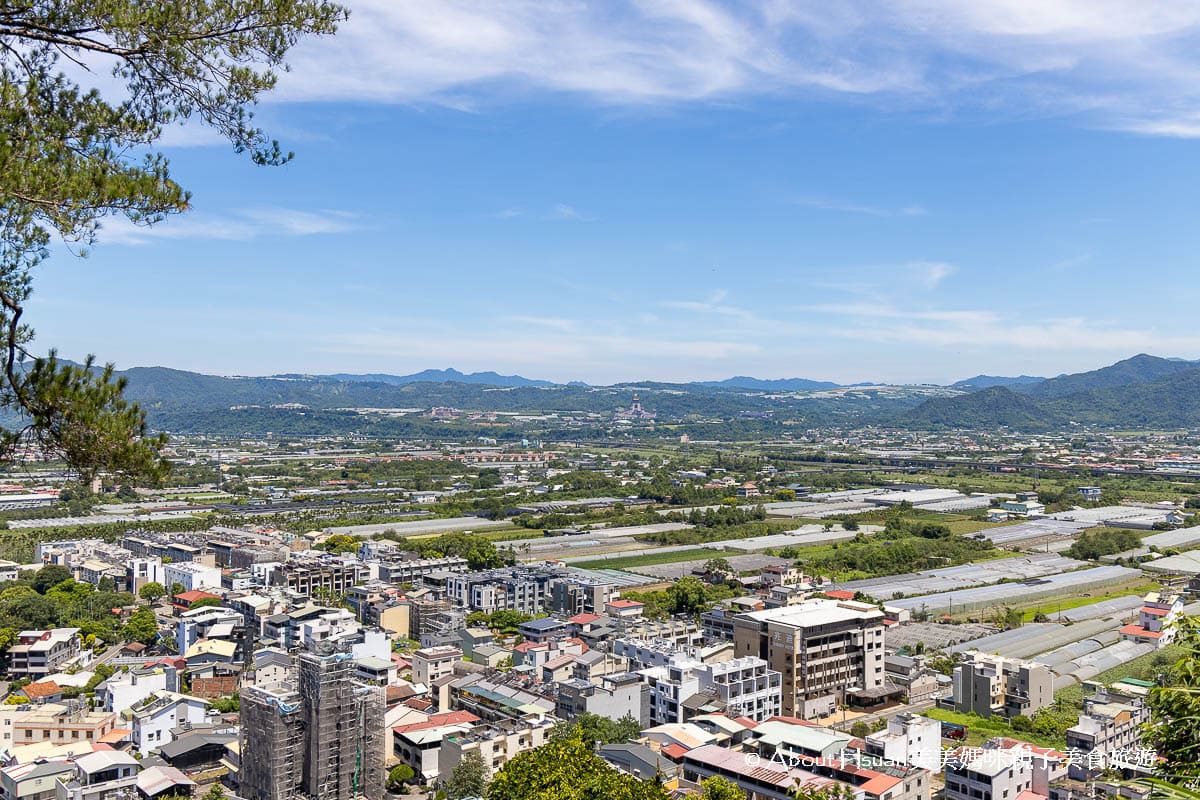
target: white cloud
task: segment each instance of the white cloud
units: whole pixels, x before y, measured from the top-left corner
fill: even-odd
[[[764,3],[719,3],[712,0],[625,0],[621,2],[445,0],[411,4],[384,0],[356,0],[351,17],[336,37],[304,43],[292,56],[294,71],[283,78],[278,96],[288,100],[360,100],[401,103],[436,103],[457,108],[473,108],[528,91],[575,93],[616,105],[717,100],[800,90],[812,94],[870,95],[940,112],[964,106],[1009,114],[1084,115],[1090,123],[1149,135],[1200,136],[1200,6],[1191,0],[976,0],[902,0],[884,5],[873,0],[776,0]]]
[[[930,261],[919,261],[908,264],[907,268],[924,287],[931,290],[936,288],[947,278],[956,272],[956,266],[944,262]]]
[[[897,208],[888,208],[819,198],[801,197],[794,201],[797,205],[820,210],[866,215],[880,217],[910,217],[923,216],[928,212],[923,207],[914,205]]]
[[[1200,336],[1163,333],[1151,328],[1131,328],[1123,325],[1078,317],[1051,318],[1032,323],[1017,316],[989,310],[907,309],[878,303],[806,305],[800,311],[841,318],[838,324],[828,326],[830,336],[889,345],[901,344],[940,348],[1011,349],[1018,352],[1060,351],[1065,352],[1102,352],[1128,355],[1138,352],[1169,353],[1200,351]]]
[[[302,236],[339,233],[355,229],[356,225],[352,213],[336,210],[309,211],[276,207],[242,209],[229,215],[206,215],[192,211],[180,217],[172,217],[151,227],[134,225],[123,217],[111,217],[105,220],[97,237],[99,244],[142,245],[160,239],[180,240],[197,239],[244,241],[266,236]]]
[[[758,321],[757,315],[748,309],[725,303],[729,293],[724,289],[717,289],[705,300],[671,300],[658,302],[660,307],[677,310],[706,314],[713,314],[738,318],[747,321]]]

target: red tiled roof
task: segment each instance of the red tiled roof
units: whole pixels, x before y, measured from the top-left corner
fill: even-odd
[[[580,613],[568,619],[568,622],[581,625],[589,624],[601,618],[600,615],[589,613]]]
[[[854,592],[846,590],[829,590],[824,592],[825,595],[830,598],[840,600],[853,600],[854,596]]]
[[[204,598],[211,598],[220,599],[219,595],[214,594],[200,590],[191,590],[175,595],[174,600],[190,604]]]
[[[1169,614],[1171,610],[1152,607],[1143,607],[1139,613],[1155,616],[1163,616]]]
[[[1156,639],[1161,638],[1162,633],[1150,631],[1136,624],[1132,623],[1124,626],[1120,630],[1120,634],[1125,635],[1146,638]]]
[[[643,603],[626,599],[621,599],[620,598],[610,601],[605,605],[614,608],[623,608],[644,607]]]
[[[100,737],[99,743],[110,744],[119,743],[133,736],[133,729],[121,728],[116,728]]]
[[[420,722],[396,726],[392,730],[397,733],[404,733],[417,731],[454,724],[472,724],[479,721],[479,717],[468,711],[458,710],[431,715],[428,719]]]
[[[673,742],[670,744],[661,748],[661,752],[673,761],[677,761],[683,757],[689,749],[678,743]]]
[[[62,688],[54,681],[48,680],[28,684],[21,690],[24,695],[31,700],[34,700],[58,694],[62,692]]]
[[[732,718],[737,722],[747,728],[753,729],[757,727],[759,723],[749,718],[742,716]]]

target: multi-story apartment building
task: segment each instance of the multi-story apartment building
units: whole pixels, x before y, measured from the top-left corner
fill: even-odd
[[[493,775],[518,753],[539,747],[544,744],[556,722],[547,716],[535,716],[526,718],[478,724],[463,732],[450,733],[443,738],[438,757],[440,775],[449,775],[456,765],[469,753],[478,753],[481,757],[489,775]]]
[[[602,675],[596,680],[573,678],[557,683],[554,713],[559,719],[570,720],[585,712],[616,720],[629,715],[644,727],[650,725],[650,688],[636,673],[620,672]]]
[[[414,682],[430,686],[434,680],[453,673],[455,664],[462,661],[463,653],[459,648],[451,646],[443,646],[416,650],[412,655],[413,678]]]
[[[129,591],[136,596],[144,585],[151,582],[156,582],[168,589],[170,585],[165,578],[162,561],[157,557],[141,557],[129,560],[126,564],[126,583]]]
[[[1099,777],[1107,765],[1111,766],[1120,751],[1128,752],[1140,746],[1143,728],[1150,720],[1150,710],[1145,701],[1149,688],[1131,683],[1116,683],[1109,687],[1093,687],[1095,692],[1084,699],[1084,708],[1076,725],[1066,731],[1066,748],[1083,756],[1071,760],[1068,772],[1072,780],[1089,780]],[[1088,755],[1096,750],[1102,755],[1103,759],[1088,759]]]
[[[37,681],[55,672],[81,655],[79,628],[58,628],[47,630],[27,630],[17,633],[16,642],[8,650],[9,661],[8,674],[14,678],[28,677],[33,681]]]
[[[768,668],[767,662],[756,656],[749,656],[708,664],[685,657],[675,656],[665,665],[641,670],[640,675],[650,688],[650,725],[686,722],[692,717],[718,707],[732,716],[744,716],[759,722],[780,714],[782,706],[782,680],[779,672]]]
[[[189,562],[165,564],[162,569],[165,586],[169,589],[178,584],[182,586],[184,591],[191,591],[205,589],[219,589],[221,585],[221,570],[217,567],[193,561]]]
[[[336,593],[345,593],[353,586],[366,580],[369,571],[360,563],[330,558],[305,558],[286,562],[274,568],[271,572],[272,585],[285,586],[299,593],[311,596],[314,592],[321,591]]]
[[[1019,715],[1029,716],[1053,702],[1053,674],[1047,666],[1037,662],[1017,660],[971,651],[954,670],[954,702],[956,710],[966,713],[975,713],[986,718],[999,713],[1010,718]]]
[[[792,606],[737,615],[734,619],[734,643],[736,657],[756,656],[782,676],[782,711],[783,715],[809,718],[827,715],[845,702],[850,692],[877,689],[884,684],[884,637],[883,612],[871,604],[827,599],[810,599]]]
[[[241,763],[239,795],[250,800],[289,800],[300,795],[317,800],[349,800],[356,798],[383,800],[385,740],[383,720],[383,695],[381,687],[365,685],[354,678],[354,664],[347,653],[306,653],[299,658],[298,681],[241,690]]]
[[[381,561],[378,565],[378,576],[381,581],[393,584],[399,584],[403,583],[416,584],[425,576],[437,571],[448,570],[454,572],[466,572],[468,568],[467,559],[460,557],[452,556],[448,557],[429,559],[394,560]]]
[[[470,610],[490,613],[502,609],[512,609],[531,616],[541,613],[548,608],[553,585],[563,574],[561,569],[544,566],[518,566],[451,576],[446,583],[446,594],[459,605]]]
[[[983,747],[964,747],[947,754],[944,772],[945,800],[1015,800],[1023,792],[1031,792],[1044,797],[1048,796],[1050,784],[1067,776],[1067,756],[1061,752],[1009,738],[997,737],[984,743]]]

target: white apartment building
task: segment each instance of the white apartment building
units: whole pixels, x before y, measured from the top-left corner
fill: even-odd
[[[126,565],[126,573],[129,590],[136,596],[142,587],[148,583],[155,582],[170,590],[170,584],[167,580],[164,573],[164,566],[160,558],[156,557],[131,558]]]
[[[1131,623],[1121,628],[1120,633],[1123,640],[1152,644],[1157,648],[1162,648],[1173,642],[1176,634],[1174,623],[1183,613],[1184,603],[1182,597],[1158,592],[1151,592],[1146,595],[1136,623]]]
[[[723,709],[732,716],[744,716],[759,722],[781,714],[782,702],[782,677],[761,658],[750,656],[709,664],[684,656],[673,656],[666,665],[641,670],[639,674],[650,687],[650,725],[685,722],[711,706]]]
[[[79,628],[57,628],[48,630],[27,630],[17,633],[16,643],[9,648],[9,676],[13,678],[27,677],[36,682],[57,671],[81,655]]]
[[[205,589],[221,589],[221,570],[217,567],[194,562],[169,563],[163,566],[164,585],[168,590],[177,583],[183,586],[183,591],[189,591]]]
[[[870,734],[864,739],[868,755],[896,764],[935,770],[941,768],[941,722],[912,713],[901,713],[889,719],[885,730]]]
[[[433,681],[445,676],[453,674],[454,664],[462,660],[462,651],[458,648],[451,646],[441,646],[415,650],[412,655],[413,682],[430,686]]]

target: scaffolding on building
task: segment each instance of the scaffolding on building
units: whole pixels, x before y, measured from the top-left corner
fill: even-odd
[[[249,800],[290,800],[299,793],[302,775],[300,752],[303,741],[303,720],[301,699],[292,684],[281,683],[263,687],[251,686],[241,690],[239,720],[241,727],[239,786],[239,794]]]
[[[381,687],[367,685],[355,680],[353,661],[348,653],[318,652],[301,655],[299,667],[299,687],[304,709],[306,732],[303,758],[305,791],[315,800],[351,800],[362,797],[372,800],[381,800],[383,793],[384,734],[383,729],[384,700]]]
[[[239,794],[250,800],[290,800],[301,796],[314,800],[383,800],[385,775],[384,693],[381,687],[364,683],[355,678],[354,662],[350,654],[325,651],[300,655],[297,681],[288,681],[264,687],[245,687],[241,693],[242,760]]]

